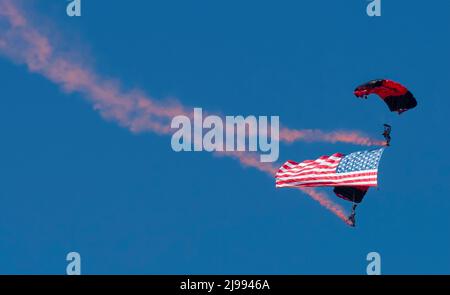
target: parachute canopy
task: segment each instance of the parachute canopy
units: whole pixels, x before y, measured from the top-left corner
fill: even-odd
[[[368,82],[357,87],[354,91],[355,96],[367,98],[368,95],[373,94],[377,94],[389,107],[390,111],[395,112],[402,113],[417,106],[417,102],[415,98],[411,92],[405,87],[399,83],[391,80],[383,79],[376,79]]]
[[[369,189],[369,187],[365,186],[357,186],[353,187],[349,186],[336,186],[338,187],[334,187],[333,192],[339,197],[345,200],[350,201],[356,203],[360,203]]]

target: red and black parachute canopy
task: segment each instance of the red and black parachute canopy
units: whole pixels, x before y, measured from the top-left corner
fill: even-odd
[[[357,87],[354,92],[355,96],[367,98],[368,95],[373,94],[377,94],[389,107],[390,111],[395,112],[401,113],[413,108],[417,106],[417,102],[415,98],[411,92],[405,87],[399,83],[391,80],[383,79],[376,79],[363,84]]]

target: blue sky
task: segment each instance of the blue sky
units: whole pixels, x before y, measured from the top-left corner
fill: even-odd
[[[244,168],[232,159],[215,157],[207,153],[174,153],[170,145],[170,137],[151,134],[134,134],[112,122],[103,120],[82,95],[65,93],[55,84],[6,58],[0,58],[1,89],[0,94],[0,274],[65,274],[67,252],[76,251],[81,254],[83,274],[249,274],[365,274],[367,252],[376,251],[381,254],[383,274],[441,274],[450,272],[450,246],[448,213],[450,209],[450,162],[445,155],[449,148],[448,90],[450,59],[449,25],[450,1],[383,1],[381,18],[369,18],[365,12],[366,1],[223,1],[118,1],[84,1],[82,18],[70,18],[65,15],[65,1],[35,1],[24,6],[59,30],[61,39],[93,66],[101,75],[119,79],[125,87],[137,87],[156,98],[174,97],[187,106],[195,106],[229,115],[278,115],[282,124],[293,128],[356,129],[379,137],[384,122],[393,125],[392,146],[384,153],[379,172],[379,189],[371,189],[357,212],[358,228],[352,229],[298,190],[274,189],[274,180],[252,168]],[[400,116],[393,113],[374,95],[364,102],[351,95],[355,85],[379,77],[391,78],[408,86],[418,99],[418,107]],[[280,162],[289,159],[299,161],[337,152],[347,153],[366,148],[355,145],[299,142],[280,146]],[[344,206],[351,206],[340,200],[335,200]]]

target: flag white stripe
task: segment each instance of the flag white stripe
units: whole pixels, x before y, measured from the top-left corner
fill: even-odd
[[[277,182],[284,182],[287,180],[294,180],[297,182],[308,183],[327,182],[334,183],[351,181],[355,181],[363,179],[365,180],[369,179],[373,179],[376,180],[378,176],[370,175],[371,176],[366,176],[348,177],[336,179],[326,178],[317,178],[312,180],[308,180],[296,179],[295,178],[283,180],[277,178]]]
[[[279,169],[281,173],[282,172],[289,172],[287,171],[294,172],[301,172],[308,171],[314,169],[331,169],[336,167],[339,165],[339,161],[338,163],[335,163],[327,165],[323,164],[317,165],[312,165],[310,168],[309,166],[301,168],[296,168],[298,167],[293,168],[289,168],[289,169],[282,167]],[[326,166],[330,168],[321,167],[323,168],[315,168],[318,166]]]

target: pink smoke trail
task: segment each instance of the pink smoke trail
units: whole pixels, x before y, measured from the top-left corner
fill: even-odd
[[[386,142],[382,141],[373,139],[366,135],[358,131],[334,131],[326,133],[320,130],[309,129],[305,130],[299,130],[284,128],[280,129],[280,141],[283,141],[289,143],[301,140],[308,142],[314,142],[319,141],[335,143],[337,142],[348,143],[356,144],[366,146],[384,146]]]
[[[330,200],[326,194],[322,192],[320,192],[312,188],[304,187],[306,188],[298,188],[301,190],[306,194],[310,196],[310,197],[318,202],[324,207],[332,212],[339,218],[349,225],[352,225],[348,218],[348,214],[342,209],[342,207]]]
[[[9,23],[9,27],[0,26],[0,51],[17,62],[25,64],[31,72],[41,74],[51,81],[59,85],[67,92],[80,92],[93,104],[95,109],[99,111],[104,118],[117,121],[120,125],[129,129],[134,132],[152,131],[161,134],[170,134],[171,128],[167,121],[177,115],[190,113],[184,107],[177,103],[161,103],[149,98],[137,90],[123,91],[116,81],[105,79],[80,63],[73,61],[57,51],[49,39],[29,24],[19,9],[9,0],[0,0],[0,20],[4,19]]]
[[[24,16],[11,0],[0,0],[0,17],[9,22],[9,29],[0,27],[2,34],[0,38],[0,50],[6,55],[18,62],[26,64],[31,72],[39,73],[60,86],[67,92],[80,92],[94,104],[94,108],[99,111],[104,118],[117,121],[120,125],[129,129],[133,132],[142,132],[149,131],[161,134],[171,134],[171,129],[168,122],[176,115],[183,115],[192,116],[192,110],[187,108],[176,102],[168,103],[162,103],[150,98],[138,90],[124,91],[116,81],[105,79],[80,63],[75,62],[56,51],[48,38],[36,30],[33,26],[29,24]],[[296,130],[283,127],[280,131],[280,141],[291,143],[297,141],[313,142],[318,141],[337,143],[335,142],[351,143],[361,145],[384,145],[384,142],[378,141],[356,131],[344,131],[324,132],[320,130]]]
[[[78,92],[82,94],[89,100],[105,119],[116,121],[120,125],[134,132],[143,132],[148,131],[160,134],[172,134],[169,122],[173,117],[183,114],[191,116],[192,111],[187,109],[179,103],[159,102],[147,96],[138,90],[124,91],[116,81],[102,77],[89,68],[69,58],[55,48],[49,38],[42,34],[29,23],[19,8],[10,0],[0,0],[0,52],[17,62],[26,65],[31,72],[40,74],[61,87],[69,93]],[[287,142],[293,142],[298,140],[354,143],[364,145],[378,144],[377,142],[358,133],[341,131],[337,132],[327,133],[317,130],[294,130],[283,128],[280,133],[280,140]],[[255,168],[273,177],[276,169],[269,164],[260,163],[258,159],[248,154],[235,153],[230,156],[239,160],[242,165]],[[345,213],[324,194],[311,189],[301,189],[308,195],[340,218],[346,221]],[[4,20],[7,24],[5,27]]]

